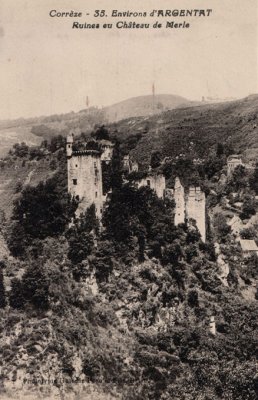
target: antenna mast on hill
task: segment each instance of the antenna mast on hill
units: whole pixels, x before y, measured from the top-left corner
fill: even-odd
[[[90,97],[86,96],[86,107],[88,110],[89,106],[89,98]]]

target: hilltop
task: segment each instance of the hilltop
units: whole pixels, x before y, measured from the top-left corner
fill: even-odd
[[[109,122],[115,122],[124,119],[133,117],[144,116],[150,116],[154,114],[159,114],[164,111],[174,109],[180,107],[199,104],[198,102],[192,102],[180,96],[165,94],[155,95],[155,98],[153,102],[153,96],[149,95],[145,96],[134,97],[105,108],[106,115]]]
[[[159,114],[165,110],[169,110],[189,104],[199,104],[189,101],[183,97],[172,95],[155,95],[154,109],[152,96],[145,96],[135,97],[104,108],[91,107],[88,109],[84,109],[79,112],[72,112],[64,114],[57,114],[49,116],[40,116],[35,118],[0,121],[0,136],[2,145],[0,151],[0,156],[4,156],[13,145],[18,142],[24,142],[31,146],[39,144],[43,139],[49,139],[55,135],[59,134],[66,136],[71,129],[78,133],[82,132],[90,133],[96,125],[111,123],[122,119],[137,116],[148,116],[154,113]]]

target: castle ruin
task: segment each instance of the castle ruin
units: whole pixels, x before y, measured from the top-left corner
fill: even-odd
[[[123,157],[123,170],[129,173],[134,172],[138,172],[138,163],[136,161],[132,161],[130,158],[129,154],[128,154]]]
[[[71,195],[80,200],[76,214],[78,216],[93,204],[95,204],[97,217],[101,219],[104,203],[105,205],[106,197],[103,193],[102,168],[103,163],[109,164],[112,158],[114,144],[106,140],[99,141],[100,146],[100,150],[92,150],[86,149],[75,151],[73,149],[73,135],[67,136],[67,157],[68,179],[68,190]],[[151,172],[146,177],[134,181],[137,188],[147,186],[155,192],[158,198],[162,199],[166,197],[175,200],[175,211],[174,222],[176,226],[181,223],[191,223],[191,220],[195,220],[203,242],[205,242],[206,236],[206,217],[205,194],[201,191],[200,187],[192,187],[186,192],[178,177],[175,180],[174,189],[167,189],[164,175]],[[128,159],[125,160],[128,166]]]
[[[202,241],[205,242],[206,238],[206,208],[205,204],[206,200],[205,197],[205,193],[201,191],[200,187],[190,187],[189,190],[188,194],[186,196],[185,206],[186,218],[188,222],[192,219],[196,221],[196,224],[201,235]]]
[[[185,214],[185,195],[184,188],[181,183],[178,177],[176,177],[175,181],[174,190],[175,210],[175,217],[174,222],[176,226],[181,223],[184,223],[186,215]]]
[[[165,196],[175,201],[175,208],[174,223],[176,226],[180,224],[185,222],[190,223],[192,219],[196,221],[196,225],[201,235],[202,242],[205,242],[206,238],[206,201],[205,194],[199,187],[195,187],[191,186],[186,192],[178,177],[176,177],[175,182],[174,189],[166,189]]]
[[[145,178],[143,178],[139,180],[136,180],[135,183],[138,189],[139,188],[145,186],[147,186],[154,191],[159,198],[164,198],[164,196],[166,185],[165,179],[164,175],[160,174],[150,174]]]

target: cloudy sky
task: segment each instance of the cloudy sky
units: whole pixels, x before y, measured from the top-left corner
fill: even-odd
[[[85,108],[85,98],[89,97],[90,105],[105,106],[135,96],[150,94],[153,80],[158,93],[177,94],[193,100],[200,100],[202,96],[239,98],[258,91],[257,66],[257,4],[257,0],[88,0],[0,0],[0,80],[1,84],[0,105],[0,119],[54,114]],[[111,20],[109,16],[112,10],[150,11],[157,8],[162,9],[213,9],[212,16],[205,18],[158,18],[163,24],[167,21],[181,22],[185,20],[191,24],[191,29],[130,30],[116,29],[107,30],[72,29],[73,21],[92,23],[101,22],[92,16],[95,9],[105,9],[108,16],[104,22],[131,21],[132,18],[120,18]],[[51,18],[48,13],[53,9],[64,11],[80,11],[84,14],[83,18]],[[149,18],[138,18],[137,22],[153,23],[157,19]]]

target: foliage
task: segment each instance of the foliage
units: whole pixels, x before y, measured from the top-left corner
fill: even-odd
[[[254,191],[256,194],[257,196],[258,194],[258,163],[256,163],[255,169],[253,173],[249,179],[249,181],[250,189]]]
[[[0,308],[4,308],[6,305],[6,296],[4,283],[3,272],[1,266],[0,268]]]
[[[243,199],[242,211],[240,215],[241,219],[247,219],[249,218],[256,213],[256,206],[254,197],[252,195],[246,194]]]
[[[49,236],[57,236],[63,233],[68,223],[74,215],[78,203],[67,194],[66,183],[66,176],[59,170],[54,177],[49,179],[45,182],[40,182],[36,187],[28,186],[24,189],[20,197],[15,201],[13,213],[12,217],[13,223],[10,229],[8,240],[8,244],[11,251],[14,256],[22,256],[29,243],[34,239],[43,239]]]
[[[94,246],[94,237],[98,232],[99,225],[96,216],[95,209],[95,205],[93,205],[87,209],[84,215],[82,215],[77,219],[74,222],[70,229],[68,230],[67,235],[69,246],[68,257],[74,265],[80,263],[87,258],[87,256],[91,254]]]
[[[23,290],[23,286],[21,280],[17,278],[13,278],[11,282],[11,290],[9,296],[9,303],[12,308],[17,309],[23,309],[25,304],[25,300]]]
[[[214,216],[213,220],[213,224],[217,234],[220,240],[225,240],[226,236],[230,233],[231,229],[231,228],[227,223],[227,221],[225,215],[222,213],[216,213]]]
[[[23,158],[27,156],[29,152],[29,147],[23,142],[21,143],[17,143],[13,145],[13,149],[12,151],[15,156]]]
[[[234,170],[229,180],[227,187],[227,192],[230,193],[231,191],[234,192],[238,192],[246,188],[248,184],[248,175],[246,170],[244,166],[240,165],[234,169]]]
[[[151,155],[151,157],[150,164],[151,168],[156,168],[160,166],[162,160],[162,156],[160,152],[158,151],[153,151]]]
[[[97,129],[92,135],[97,141],[102,140],[108,140],[110,139],[109,135],[109,131],[108,130],[105,126],[106,125],[103,125],[98,128]]]

